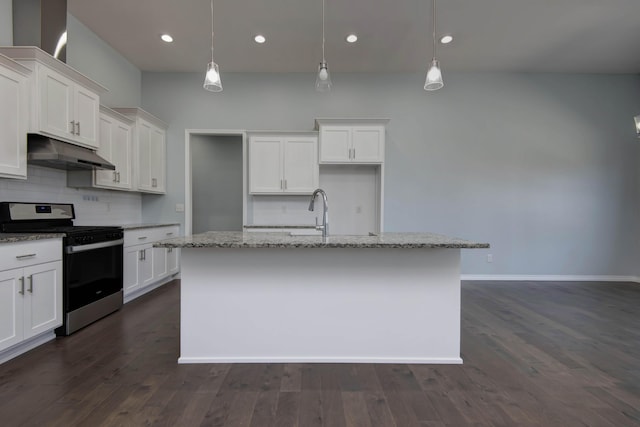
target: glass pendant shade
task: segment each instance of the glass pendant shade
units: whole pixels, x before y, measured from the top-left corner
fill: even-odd
[[[636,116],[634,118],[636,128],[636,132],[639,138],[640,138],[640,115]]]
[[[326,62],[321,62],[318,68],[318,72],[316,80],[316,90],[322,92],[330,90],[331,86],[331,80],[329,70]]]
[[[427,73],[425,82],[424,89],[428,91],[432,91],[437,90],[443,87],[444,83],[443,82],[442,73],[440,68],[439,61],[434,58],[431,63],[429,69]]]
[[[208,63],[207,70],[203,87],[209,91],[215,92],[219,92],[223,90],[218,66],[215,62],[212,61]]]

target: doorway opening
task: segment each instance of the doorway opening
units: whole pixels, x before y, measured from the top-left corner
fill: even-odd
[[[243,196],[246,184],[243,171],[246,158],[245,131],[187,130],[185,137],[185,235],[194,234],[209,231],[242,231],[245,220],[245,201]]]

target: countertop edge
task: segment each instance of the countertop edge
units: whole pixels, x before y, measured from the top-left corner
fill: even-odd
[[[0,233],[0,244],[12,243],[32,241],[63,238],[66,236],[62,233]]]

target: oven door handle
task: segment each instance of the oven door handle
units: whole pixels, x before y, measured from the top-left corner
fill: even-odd
[[[70,254],[88,251],[98,249],[121,245],[122,245],[125,239],[119,239],[117,240],[97,243],[93,244],[73,246],[69,246],[65,248],[65,253]]]

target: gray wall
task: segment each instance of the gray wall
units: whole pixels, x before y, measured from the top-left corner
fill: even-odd
[[[433,231],[491,243],[492,249],[463,251],[463,274],[640,275],[637,261],[640,257],[638,215],[640,211],[639,142],[635,137],[632,117],[640,112],[640,78],[636,75],[569,75],[498,73],[445,73],[446,87],[432,94],[422,90],[423,74],[335,74],[332,92],[320,94],[313,90],[314,74],[238,74],[222,72],[224,92],[215,94],[202,90],[202,74],[143,73],[142,107],[168,122],[168,193],[166,197],[143,197],[143,218],[150,221],[159,220],[184,222],[182,215],[174,211],[175,204],[184,202],[184,128],[310,130],[315,117],[388,117],[386,161],[385,231]],[[488,253],[493,254],[493,263],[486,263]]]
[[[242,150],[242,136],[220,136],[194,135],[190,138],[192,165],[192,200],[193,218],[192,229],[194,233],[209,231],[242,231],[243,227],[242,214],[242,179],[243,175]]]
[[[13,45],[13,40],[12,9],[12,0],[0,0],[0,46],[9,46]]]
[[[67,64],[106,87],[109,91],[101,95],[101,103],[109,107],[137,107],[141,105],[141,71],[69,13],[67,19],[68,42],[67,51]]]

